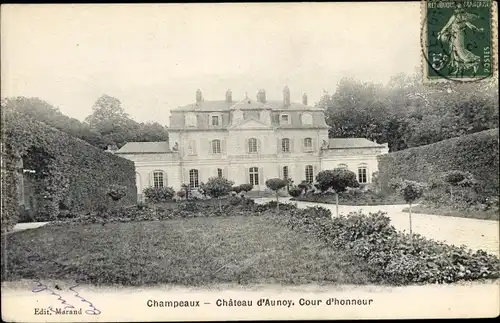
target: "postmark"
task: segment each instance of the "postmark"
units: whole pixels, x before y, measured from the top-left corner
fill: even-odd
[[[493,9],[494,5],[491,0],[428,0],[422,2],[422,33],[421,37],[423,61],[422,65],[423,69],[424,81],[430,82],[443,80],[463,82],[476,81],[492,77],[495,73],[496,65],[495,61],[496,49],[493,37]]]

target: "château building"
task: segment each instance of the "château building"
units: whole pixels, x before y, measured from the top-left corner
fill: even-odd
[[[378,144],[363,138],[328,138],[328,126],[325,121],[324,110],[308,104],[307,95],[303,95],[302,102],[291,102],[290,97],[290,90],[285,86],[282,100],[267,100],[265,91],[259,89],[256,100],[246,97],[241,100],[233,100],[231,90],[226,91],[224,100],[209,101],[204,99],[201,90],[196,91],[196,102],[171,110],[168,142],[129,142],[114,153],[134,161],[136,170],[136,182],[139,194],[146,187],[170,186],[179,191],[183,183],[196,188],[211,177],[222,176],[231,180],[237,184],[252,183],[255,190],[265,190],[265,180],[272,178],[291,178],[296,184],[304,180],[312,183],[316,174],[321,170],[339,168],[346,168],[356,173],[360,183],[370,183],[374,172],[378,169],[377,156],[388,152],[388,145]]]

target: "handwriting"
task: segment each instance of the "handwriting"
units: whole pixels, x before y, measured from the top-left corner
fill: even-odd
[[[75,309],[75,307],[67,302],[60,294],[56,293],[46,285],[42,283],[38,277],[36,277],[35,282],[38,283],[36,287],[32,289],[32,293],[38,293],[44,291],[50,292],[51,295],[58,296],[58,300],[65,306],[64,309]],[[78,298],[83,302],[88,303],[90,308],[86,310],[86,314],[93,315],[98,315],[102,312],[96,308],[93,303],[81,296],[75,288],[80,285],[77,280],[75,285],[68,288],[75,294],[74,296]],[[64,266],[56,261],[46,259],[42,259],[39,254],[35,253],[28,257],[28,261],[37,263],[43,260],[54,264],[58,266]],[[48,308],[55,313],[55,310],[50,307]]]

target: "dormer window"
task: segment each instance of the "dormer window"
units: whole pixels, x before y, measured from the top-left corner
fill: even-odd
[[[195,114],[193,113],[189,113],[185,115],[185,123],[186,127],[196,127],[197,125],[197,118]]]
[[[289,124],[290,122],[290,118],[288,114],[281,114],[280,123],[283,124]]]
[[[302,121],[302,124],[305,125],[311,125],[313,123],[313,119],[311,114],[309,113],[303,113],[301,117]]]
[[[219,126],[219,116],[212,116],[211,118],[211,122],[212,126]]]

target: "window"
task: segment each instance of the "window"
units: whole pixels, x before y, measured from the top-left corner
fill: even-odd
[[[219,168],[217,170],[217,176],[220,178],[224,177],[223,176],[223,170]]]
[[[283,166],[283,179],[287,180],[289,175],[288,166]]]
[[[220,140],[217,139],[212,141],[212,153],[215,154],[220,154],[221,152],[221,144]]]
[[[199,186],[199,173],[197,169],[191,169],[189,172],[189,185],[191,189],[194,188],[198,188]]]
[[[212,124],[212,126],[219,126],[219,116],[212,116],[211,120]]]
[[[289,115],[287,114],[282,114],[281,117],[281,123],[284,124],[289,124]]]
[[[339,165],[335,168],[338,169],[343,170],[347,170],[348,168],[349,167],[345,164],[337,164]]]
[[[302,120],[302,124],[307,125],[311,125],[313,120],[312,115],[308,113],[303,113],[301,118]]]
[[[249,178],[250,184],[255,185],[259,185],[259,174],[258,167],[251,167],[249,170]]]
[[[291,139],[285,138],[283,139],[282,140],[282,151],[285,152],[290,152],[290,140]]]
[[[185,123],[187,127],[196,127],[197,119],[196,115],[192,113],[189,113],[185,115]]]
[[[361,183],[367,183],[367,169],[366,165],[363,164],[358,167],[358,182]]]
[[[188,154],[191,155],[196,155],[196,141],[192,140],[190,140],[189,143],[188,150]]]
[[[311,183],[313,183],[314,180],[313,167],[312,165],[307,165],[305,168],[305,172],[306,182]]]
[[[153,184],[154,188],[162,188],[164,185],[164,175],[162,171],[155,171],[153,174]]]
[[[257,139],[253,138],[250,138],[248,141],[248,149],[249,153],[257,153]]]
[[[304,141],[304,147],[306,148],[310,148],[308,149],[312,148],[312,139],[310,138],[305,138]]]

